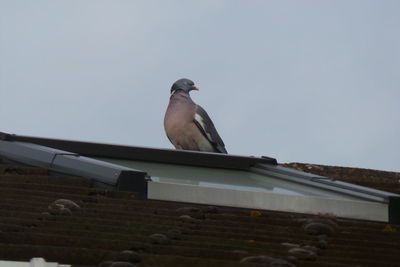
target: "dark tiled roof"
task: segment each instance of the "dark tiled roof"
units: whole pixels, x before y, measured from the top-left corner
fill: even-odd
[[[395,193],[400,194],[400,173],[376,170],[358,168],[354,168],[322,165],[301,163],[286,163],[288,164],[283,164],[284,166],[311,173],[324,176],[331,178],[340,180],[364,186],[386,191]]]
[[[327,215],[311,216],[209,206],[134,199],[132,193],[108,191],[91,188],[88,180],[76,177],[50,176],[45,169],[24,167],[2,161],[0,167],[0,260],[28,260],[33,257],[41,256],[47,260],[79,266],[96,266],[103,261],[120,261],[131,262],[138,266],[258,266],[250,263],[239,263],[244,257],[265,255],[269,257],[248,258],[247,261],[273,262],[274,266],[397,266],[400,261],[400,230],[397,226],[375,223],[340,220]]]

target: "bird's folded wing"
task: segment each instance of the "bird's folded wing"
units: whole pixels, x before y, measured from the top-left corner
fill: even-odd
[[[207,138],[217,151],[221,152],[222,153],[227,153],[224,143],[218,133],[212,121],[206,112],[201,106],[197,105],[197,108],[194,120],[194,122],[198,128],[199,128],[203,135]]]

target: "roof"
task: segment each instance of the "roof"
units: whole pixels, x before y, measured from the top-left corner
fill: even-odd
[[[335,166],[330,166],[306,163],[285,163],[284,166],[292,168],[298,170],[316,174],[321,175],[327,176],[331,178],[353,183],[356,184],[390,192],[400,194],[400,173],[387,171],[358,168],[354,168]]]
[[[96,266],[107,261],[119,261],[130,262],[138,266],[257,266],[250,263],[241,263],[241,261],[254,262],[267,262],[276,266],[396,266],[400,260],[400,227],[388,224],[339,219],[326,214],[315,216],[223,207],[138,199],[134,193],[93,188],[90,180],[80,177],[57,175],[50,176],[48,169],[26,166],[9,162],[0,158],[0,259],[26,261],[34,257],[43,256],[46,260],[79,266]],[[336,167],[311,165],[293,164],[297,168],[306,167],[308,171],[318,170],[320,174],[331,175],[337,171]],[[340,168],[347,180],[361,182],[364,176],[354,169]],[[397,174],[384,176],[381,172],[382,178],[378,187],[390,185],[396,191]]]
[[[265,157],[249,157],[236,155],[165,149],[127,146],[14,135],[0,133],[0,156],[26,164],[47,168],[52,172],[63,173],[90,178],[93,186],[115,190],[132,191],[142,198],[215,205],[313,214],[324,213],[331,213],[344,218],[360,219],[396,223],[400,222],[400,195],[340,181],[319,175],[298,171],[278,165],[276,159]]]

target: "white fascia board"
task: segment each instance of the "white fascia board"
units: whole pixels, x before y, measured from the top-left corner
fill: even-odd
[[[194,185],[149,181],[148,184],[148,199],[193,203],[254,209],[288,212],[311,214],[328,213],[344,218],[388,222],[389,218],[388,209],[388,204],[369,201],[349,200],[326,198],[283,194],[268,192],[260,192],[232,189],[205,187]]]

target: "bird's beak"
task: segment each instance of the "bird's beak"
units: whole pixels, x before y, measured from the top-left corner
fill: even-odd
[[[192,90],[200,90],[198,87],[192,86]]]

